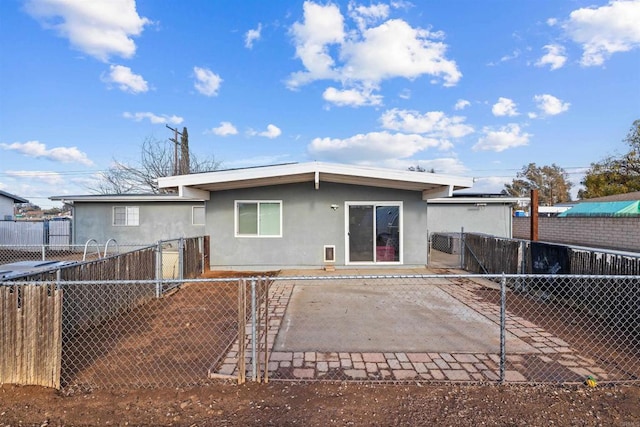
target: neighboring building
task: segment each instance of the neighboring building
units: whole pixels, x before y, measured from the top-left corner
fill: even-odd
[[[593,198],[580,200],[575,203],[590,202],[606,202],[629,201],[640,201],[640,191],[634,191],[636,192],[631,192]]]
[[[428,199],[452,196],[454,190],[470,188],[473,179],[429,173],[311,162],[212,172],[162,178],[158,180],[160,188],[177,189],[179,196],[206,200],[205,234],[211,236],[210,260],[212,269],[268,269],[288,267],[317,268],[329,263],[339,266],[423,266],[427,260],[428,237],[427,204]]]
[[[589,201],[580,203],[572,207],[568,210],[558,215],[558,217],[564,218],[565,217],[623,217],[640,216],[640,201],[636,200],[628,200],[626,201],[620,201],[598,202]]]
[[[529,204],[529,198],[506,197],[499,195],[485,195],[457,194],[452,197],[431,199],[427,201],[427,228],[429,233],[438,232],[460,232],[463,227],[465,232],[490,234],[498,237],[511,238],[513,226],[513,209]]]
[[[73,244],[84,244],[91,239],[95,239],[100,245],[112,238],[121,244],[133,243],[138,244],[152,243],[160,240],[205,235],[204,214],[205,208],[203,199],[183,197],[169,194],[138,194],[136,195],[90,195],[54,196],[49,199],[71,204],[73,211],[72,218]]]
[[[0,220],[14,220],[14,212],[16,203],[28,203],[28,200],[1,190],[0,191]]]
[[[554,217],[548,218],[540,217],[538,225],[538,237],[540,241],[623,251],[640,252],[640,191],[582,200],[576,202],[561,204],[572,208]],[[514,218],[514,238],[530,239],[530,218]]]

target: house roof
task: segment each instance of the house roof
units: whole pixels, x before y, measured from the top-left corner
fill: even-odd
[[[472,178],[411,171],[317,162],[276,165],[242,169],[224,170],[202,173],[158,178],[159,188],[177,188],[180,195],[193,197],[197,194],[208,198],[208,192],[296,183],[311,182],[319,189],[322,182],[326,182],[359,185],[417,191],[421,191],[424,199],[436,197],[449,197],[454,190],[469,188],[474,184]]]
[[[640,201],[615,201],[613,202],[583,202],[558,215],[558,217],[594,217],[592,216],[609,217],[640,216]]]
[[[581,200],[581,202],[603,202],[626,201],[640,201],[640,191],[636,191],[634,192],[624,193],[588,199]]]
[[[0,189],[0,195],[13,200],[14,203],[29,203],[29,201],[28,200],[23,198],[4,191]]]
[[[133,202],[147,202],[162,201],[166,202],[173,201],[202,201],[205,199],[189,198],[181,197],[176,194],[155,194],[150,193],[146,194],[115,194],[75,195],[53,196],[48,198],[51,200],[66,202],[124,202],[128,203]]]

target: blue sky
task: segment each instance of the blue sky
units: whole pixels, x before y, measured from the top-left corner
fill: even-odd
[[[439,173],[475,177],[474,192],[499,192],[528,162],[544,165],[554,163],[566,169],[576,187],[589,163],[627,151],[623,140],[640,111],[640,0],[611,1],[489,0],[356,2],[352,1],[290,1],[26,0],[0,1],[0,188],[45,207],[57,205],[46,198],[53,195],[87,194],[94,177],[116,160],[135,163],[145,138],[165,140],[172,136],[165,126],[188,127],[191,150],[199,157],[215,156],[227,168],[316,160],[404,169],[416,164]]]

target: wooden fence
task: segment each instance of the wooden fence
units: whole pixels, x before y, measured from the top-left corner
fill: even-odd
[[[41,282],[37,284],[0,285],[0,345],[0,384],[7,383],[60,388],[61,352],[62,341],[145,303],[161,295],[157,274],[157,245],[92,261],[67,266],[57,270],[43,272],[16,279],[22,282]],[[184,240],[183,273],[185,278],[197,277],[203,270],[203,262],[208,259],[208,245],[201,243],[198,237]],[[126,283],[138,280],[148,283]],[[97,282],[93,283],[77,283],[73,282]]]
[[[467,271],[475,273],[496,274],[506,273],[511,274],[519,272],[519,254],[520,242],[512,239],[505,239],[487,235],[466,233],[464,236],[464,267]]]
[[[62,333],[62,291],[55,289],[55,285],[9,285],[0,287],[0,305],[2,312],[0,319],[0,383],[10,383],[60,388]]]
[[[532,266],[531,241],[501,238],[482,234],[464,233],[464,267],[468,272],[491,274],[529,274],[534,272]],[[554,244],[549,246],[564,247],[568,258],[568,271],[564,271],[565,274],[603,275],[640,275],[640,255],[608,252],[600,249],[586,249]],[[539,243],[540,246],[546,243]]]

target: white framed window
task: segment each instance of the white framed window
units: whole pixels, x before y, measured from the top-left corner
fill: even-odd
[[[278,200],[267,200],[263,201],[249,200],[239,200],[235,202],[235,237],[282,237],[282,201]]]
[[[205,225],[205,210],[204,206],[193,206],[192,209],[192,225]]]
[[[139,206],[114,206],[113,209],[113,226],[139,226]]]

